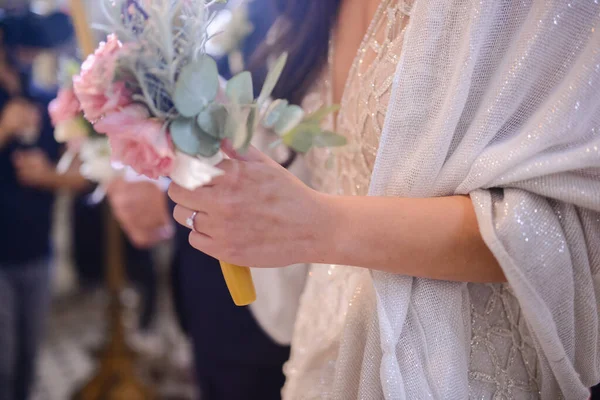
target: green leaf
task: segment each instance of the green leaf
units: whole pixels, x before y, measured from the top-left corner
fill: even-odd
[[[347,142],[346,138],[331,131],[323,131],[317,123],[313,122],[303,122],[295,128],[286,133],[282,137],[283,143],[301,153],[306,153],[313,147],[335,147],[345,145]]]
[[[200,150],[198,151],[198,155],[205,157],[211,157],[215,155],[220,149],[221,145],[221,141],[213,137],[202,131],[201,132],[200,140],[201,144]]]
[[[309,134],[313,136],[320,134],[322,131],[322,129],[319,124],[311,122],[303,122],[299,124],[299,125],[283,135],[284,136],[288,134],[288,133],[299,134]]]
[[[79,74],[80,72],[81,67],[80,63],[74,60],[69,60],[65,62],[65,73],[72,77]]]
[[[169,129],[172,140],[177,149],[182,152],[193,156],[200,155],[206,157],[210,157],[217,153],[220,147],[220,140],[213,138],[201,129],[193,118],[188,118],[180,117],[171,122]]]
[[[297,151],[297,152],[304,153],[308,152],[313,145],[313,140],[314,136],[320,133],[321,129],[319,125],[315,123],[304,123],[304,122],[281,136],[283,143]]]
[[[209,103],[213,101],[218,93],[219,85],[218,71],[216,63],[209,55],[203,55],[199,60],[187,65],[182,69],[175,86],[175,90],[173,98],[174,104],[178,112],[185,117],[194,117]]]
[[[254,99],[252,77],[249,71],[245,71],[238,74],[232,78],[227,82],[226,93],[229,99],[230,100],[239,104],[251,104]]]
[[[282,114],[286,109],[289,104],[287,100],[277,99],[271,103],[266,112],[263,121],[263,126],[268,129],[272,129],[280,118]]]
[[[197,155],[201,145],[198,135],[197,130],[199,130],[193,119],[183,118],[185,117],[179,117],[171,122],[169,129],[172,140],[177,149],[189,155]]]
[[[228,114],[227,109],[223,105],[217,104],[212,104],[200,113],[197,118],[197,124],[204,132],[217,139],[223,139],[225,136],[225,126]]]
[[[242,147],[243,151],[247,150],[251,143],[252,138],[256,127],[256,123],[258,112],[256,108],[251,108],[248,116],[247,127],[247,135],[246,140]]]
[[[314,135],[313,140],[313,145],[316,147],[337,147],[342,146],[347,144],[347,139],[343,136],[331,131],[323,131]]]
[[[288,54],[284,52],[276,61],[273,66],[269,71],[266,78],[257,102],[260,108],[264,103],[271,95],[276,85],[280,78],[287,61]]]
[[[237,105],[231,104],[228,108],[228,112],[225,127],[225,137],[231,139],[233,148],[237,150],[242,148],[249,142],[250,138],[248,126],[249,116],[251,112],[250,108],[243,109]]]
[[[280,116],[273,129],[278,135],[282,135],[291,130],[295,127],[298,126],[304,117],[304,112],[302,108],[296,105],[290,105],[282,112]]]
[[[305,120],[308,121],[312,122],[321,123],[328,115],[336,112],[339,111],[340,107],[339,105],[333,105],[329,106],[324,106],[320,108],[314,112],[306,116]]]
[[[286,134],[282,136],[283,143],[287,146],[291,148],[300,153],[305,153],[309,151],[313,144],[313,134],[310,132],[297,130],[295,129]]]

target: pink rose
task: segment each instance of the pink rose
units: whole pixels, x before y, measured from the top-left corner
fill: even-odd
[[[85,116],[88,121],[93,122],[97,120],[107,113],[117,110],[121,107],[129,104],[132,102],[130,93],[127,89],[124,82],[114,82],[117,60],[123,47],[114,34],[107,37],[107,42],[102,42],[94,54],[89,56],[82,66],[80,74],[73,78],[74,90],[80,102]]]
[[[48,109],[53,125],[56,126],[61,123],[75,118],[80,113],[80,104],[72,88],[68,89],[61,89],[55,99],[50,102]]]
[[[147,108],[139,104],[132,104],[118,111],[108,114],[94,125],[95,131],[107,134],[112,151],[112,159],[132,167],[135,171],[152,179],[156,179],[161,176],[168,176],[172,170],[175,156],[172,144],[167,133],[163,128],[163,123],[159,120],[150,118]]]

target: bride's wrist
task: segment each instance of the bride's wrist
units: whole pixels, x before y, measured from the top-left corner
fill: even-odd
[[[341,256],[340,254],[343,247],[343,226],[346,225],[344,221],[345,219],[343,210],[340,207],[340,197],[315,192],[317,207],[317,211],[311,226],[313,242],[311,246],[311,256],[307,262],[325,264],[336,264]]]

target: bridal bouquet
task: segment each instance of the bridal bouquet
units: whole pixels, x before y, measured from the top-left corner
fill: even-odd
[[[73,78],[73,87],[86,119],[93,124],[95,131],[108,137],[113,160],[122,164],[151,179],[167,176],[190,191],[196,189],[222,173],[216,166],[224,157],[220,149],[223,140],[228,139],[234,149],[242,152],[250,145],[253,135],[261,127],[279,138],[273,142],[284,144],[299,152],[306,152],[313,146],[337,146],[345,144],[345,139],[333,132],[321,130],[320,123],[336,107],[324,108],[308,116],[301,108],[282,99],[270,99],[286,63],[287,54],[282,54],[272,65],[259,95],[255,98],[251,74],[243,71],[226,82],[219,77],[216,63],[206,52],[206,44],[214,35],[209,34],[209,28],[219,11],[212,9],[220,0],[101,0],[108,22],[104,28],[110,35],[83,64],[80,73]],[[250,269],[221,262],[222,271],[235,304],[248,305],[256,299]]]
[[[249,146],[254,132],[260,127],[278,136],[277,143],[282,143],[299,152],[305,152],[314,146],[338,146],[346,143],[343,137],[320,128],[320,121],[336,108],[326,108],[307,116],[300,107],[281,99],[271,100],[271,94],[286,64],[286,54],[282,54],[272,65],[259,96],[255,99],[251,73],[242,72],[226,82],[219,77],[216,63],[204,50],[211,37],[208,29],[217,12],[212,7],[219,1],[189,0],[106,0],[102,5],[109,22],[104,28],[111,34],[84,63],[79,74],[73,78],[73,87],[86,119],[92,123],[96,132],[108,135],[113,159],[152,179],[166,175],[190,190],[207,183],[222,172],[214,166],[224,159],[220,150],[222,140],[229,139],[236,150],[242,151]]]
[[[86,178],[96,182],[106,182],[113,177],[114,171],[111,166],[110,151],[106,138],[97,134],[92,125],[84,118],[80,102],[75,94],[72,82],[73,76],[79,74],[79,63],[74,60],[65,60],[62,64],[60,70],[60,89],[56,98],[49,105],[48,109],[54,129],[55,141],[67,144],[67,150],[59,162],[57,168],[60,173],[64,173],[69,167],[77,156],[82,161],[81,172]]]

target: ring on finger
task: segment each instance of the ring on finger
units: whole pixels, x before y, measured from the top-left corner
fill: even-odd
[[[199,212],[195,211],[191,214],[191,216],[186,219],[186,224],[192,231],[197,232],[195,228],[195,219]]]

